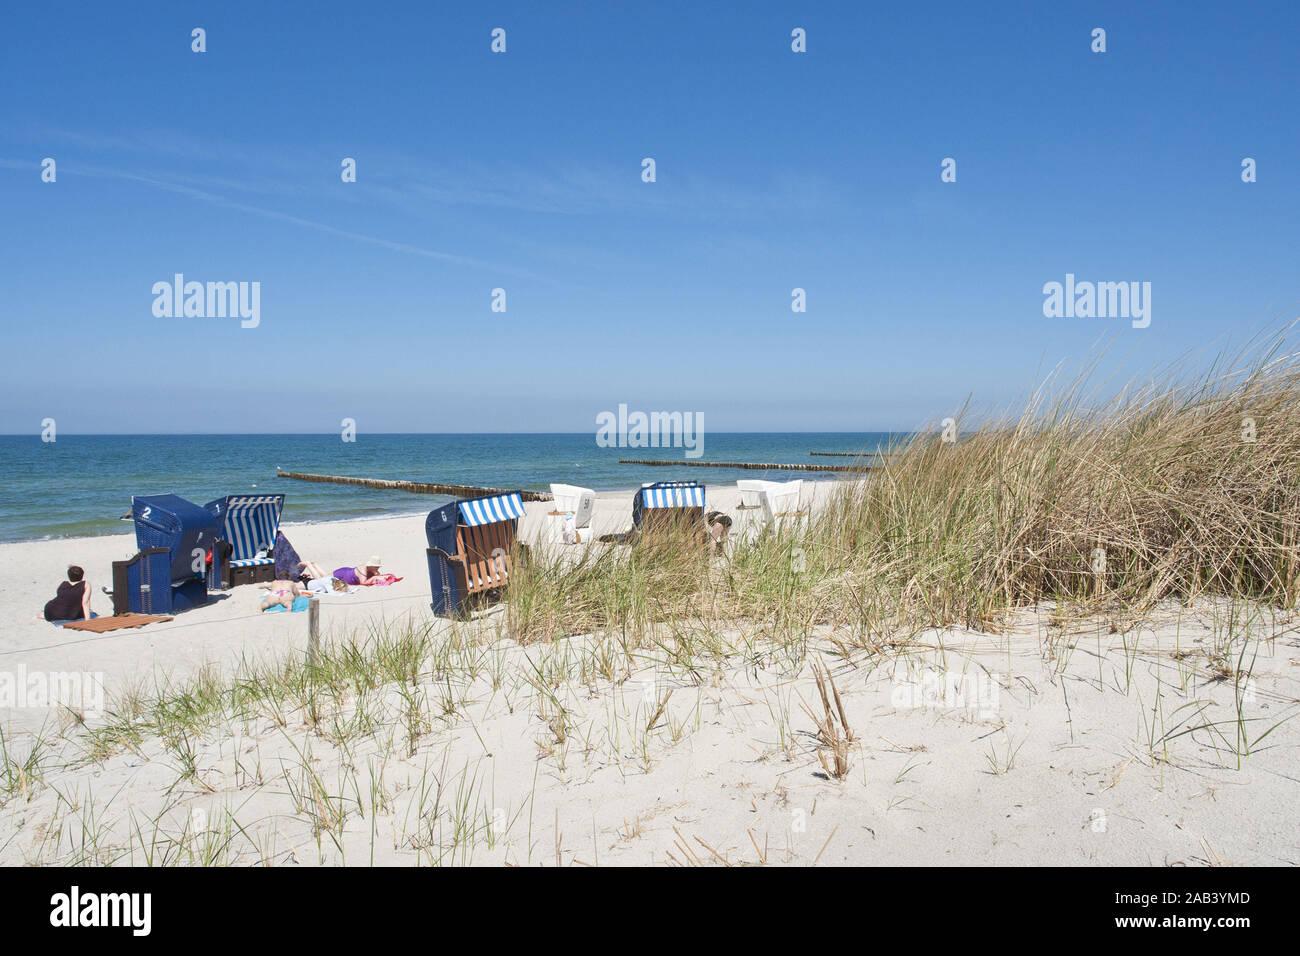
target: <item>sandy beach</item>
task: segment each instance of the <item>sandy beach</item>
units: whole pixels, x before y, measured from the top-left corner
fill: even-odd
[[[251,585],[211,593],[207,605],[141,629],[113,631],[106,636],[59,629],[40,618],[41,608],[72,563],[82,566],[93,588],[92,611],[101,615],[112,614],[111,598],[100,589],[111,584],[111,563],[137,554],[134,531],[119,535],[0,544],[0,614],[7,623],[0,635],[0,661],[22,661],[29,671],[82,671],[103,673],[110,694],[128,684],[191,676],[206,666],[229,669],[245,657],[263,657],[305,648],[306,615],[259,612],[259,605],[267,591]],[[390,587],[357,589],[346,596],[328,597],[322,601],[321,634],[347,634],[375,622],[410,616],[429,617],[430,588],[425,553],[425,513],[400,517],[283,525],[283,530],[303,558],[329,569],[357,564],[376,554],[384,560],[384,569],[404,579]],[[631,523],[632,491],[599,493],[591,528],[598,535],[629,530]],[[529,502],[518,532],[523,542],[538,543],[550,503]],[[39,710],[0,710],[1,726],[34,730],[48,716]],[[707,488],[710,508],[733,512],[740,499],[734,486]],[[816,486],[815,501],[823,501],[834,484]],[[292,496],[293,484],[279,489]],[[412,496],[412,507],[419,507],[419,498]]]
[[[804,647],[763,644],[762,627],[739,622],[721,652],[683,668],[669,656],[645,651],[609,667],[614,635],[580,635],[522,646],[507,635],[500,605],[460,625],[430,616],[422,516],[285,527],[301,555],[331,568],[377,552],[401,583],[322,602],[322,626],[327,646],[390,628],[423,629],[437,664],[411,681],[333,694],[319,710],[254,706],[176,739],[145,733],[96,753],[92,732],[114,718],[26,705],[0,712],[11,784],[0,812],[0,863],[532,864],[1263,865],[1300,862],[1300,831],[1295,822],[1300,645],[1291,618],[1212,599],[1163,605],[1143,621],[1063,620],[1051,605],[1024,611],[996,634],[961,628],[929,629],[904,645],[838,653],[832,630],[811,626]],[[246,585],[170,622],[102,636],[65,631],[31,619],[68,562],[79,561],[98,590],[112,561],[135,552],[132,536],[2,545],[0,671],[103,673],[110,712],[132,695],[228,679],[304,655],[307,614],[259,614],[260,589]],[[840,699],[836,717],[849,731],[843,774],[831,773],[816,731],[826,717],[813,669],[825,663]],[[627,529],[631,492],[601,494],[595,520],[598,533]],[[1216,671],[1216,649],[1228,629],[1252,666],[1247,680]],[[530,503],[520,534],[536,542],[547,505]],[[709,487],[709,507],[733,510],[735,490]],[[18,772],[34,745],[40,759]],[[818,485],[818,508],[832,490]]]

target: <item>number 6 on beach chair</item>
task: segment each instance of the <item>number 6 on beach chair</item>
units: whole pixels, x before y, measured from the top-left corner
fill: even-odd
[[[470,595],[505,587],[508,583],[519,518],[525,515],[520,491],[503,494],[458,500],[431,511],[426,519],[427,557],[432,596],[431,608],[435,614],[446,616],[462,616]]]

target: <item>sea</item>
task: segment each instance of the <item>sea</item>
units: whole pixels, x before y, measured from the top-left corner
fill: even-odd
[[[544,491],[552,481],[603,490],[633,489],[648,481],[694,479],[710,484],[730,484],[742,478],[827,480],[837,477],[831,470],[804,472],[619,464],[619,458],[689,461],[684,448],[603,448],[588,434],[361,434],[346,442],[338,434],[174,435],[57,435],[55,442],[42,441],[40,435],[0,437],[0,543],[121,533],[133,528],[120,518],[128,511],[132,494],[173,493],[200,504],[231,493],[285,493],[284,523],[294,523],[423,514],[451,497],[277,478],[277,471]],[[873,453],[907,437],[896,433],[708,433],[699,461],[817,464],[853,464],[854,457],[815,457],[809,452]]]

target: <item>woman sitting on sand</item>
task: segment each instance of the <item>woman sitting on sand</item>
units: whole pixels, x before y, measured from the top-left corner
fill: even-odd
[[[44,605],[44,617],[46,621],[59,622],[87,619],[91,617],[90,602],[91,589],[88,582],[84,580],[84,570],[78,566],[69,566],[67,570],[67,580],[58,585],[56,597]]]
[[[380,572],[381,562],[379,556],[371,556],[365,564],[354,568],[346,567],[336,569],[333,573],[333,577],[341,580],[349,586],[360,586],[367,585],[381,576]]]

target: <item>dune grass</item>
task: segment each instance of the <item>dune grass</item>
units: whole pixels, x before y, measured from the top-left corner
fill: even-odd
[[[1207,372],[1189,376],[1180,368],[1100,402],[1090,389],[1087,371],[1066,388],[1043,387],[1016,415],[989,418],[947,442],[939,429],[918,432],[863,480],[846,484],[808,527],[736,545],[727,561],[706,559],[684,538],[671,547],[618,549],[589,553],[574,565],[557,554],[540,554],[514,577],[507,595],[509,631],[522,642],[608,628],[641,643],[662,622],[760,622],[780,637],[826,623],[866,646],[924,627],[960,625],[995,629],[1008,611],[1048,601],[1067,604],[1080,615],[1110,611],[1140,614],[1162,599],[1223,596],[1294,608],[1300,569],[1300,369],[1282,330],[1216,362]]]

